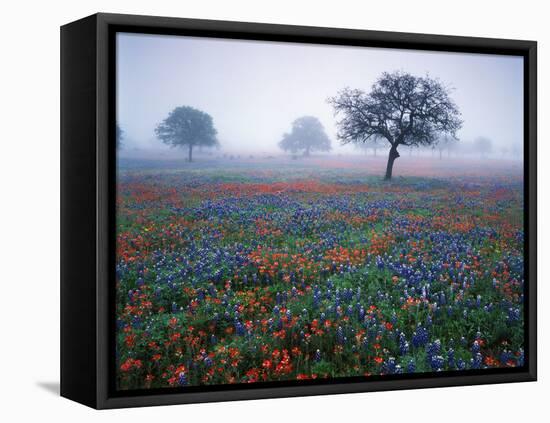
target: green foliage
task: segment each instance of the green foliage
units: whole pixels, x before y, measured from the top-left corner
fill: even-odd
[[[209,114],[189,106],[181,106],[175,108],[164,121],[163,121],[156,127],[155,132],[158,138],[164,143],[173,147],[180,147],[187,146],[189,149],[189,160],[192,161],[192,150],[194,146],[213,147],[218,145],[217,132],[213,124],[213,119]]]
[[[292,129],[290,133],[285,133],[279,144],[280,148],[285,151],[289,151],[294,154],[301,152],[306,156],[315,151],[330,151],[331,147],[330,140],[326,134],[323,126],[317,118],[312,116],[304,116],[295,120],[292,124]]]

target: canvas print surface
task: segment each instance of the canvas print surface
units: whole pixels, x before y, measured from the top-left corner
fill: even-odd
[[[116,42],[117,161],[115,346],[116,388],[123,391],[224,385],[383,377],[424,373],[487,371],[524,366],[524,289],[523,58],[514,56],[472,54],[120,33]]]

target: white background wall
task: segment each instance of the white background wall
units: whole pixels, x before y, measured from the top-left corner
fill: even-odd
[[[544,355],[548,350],[549,338],[542,332],[548,329],[550,315],[547,284],[550,273],[548,266],[550,230],[545,218],[550,212],[550,201],[546,183],[550,183],[549,153],[550,79],[550,33],[545,2],[533,0],[496,1],[464,0],[451,2],[414,0],[369,1],[231,0],[173,1],[163,0],[27,1],[4,2],[2,6],[0,84],[0,322],[0,420],[7,422],[27,420],[122,421],[219,421],[306,422],[455,421],[506,422],[543,420],[536,415],[549,412],[549,367]],[[538,40],[539,46],[539,382],[529,383],[286,399],[164,407],[97,412],[58,397],[56,393],[59,373],[59,26],[97,11],[351,28]]]

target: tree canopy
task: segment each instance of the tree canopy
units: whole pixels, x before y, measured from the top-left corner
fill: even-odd
[[[121,147],[122,145],[122,140],[124,136],[124,132],[121,128],[117,122],[116,127],[116,147],[117,149]]]
[[[447,150],[450,155],[451,150],[455,149],[457,140],[456,138],[451,136],[447,134],[442,134],[444,135],[440,136],[436,143],[436,146],[439,151],[439,156],[441,160],[442,156],[443,150]]]
[[[280,148],[295,154],[301,151],[305,157],[314,151],[330,151],[331,147],[331,142],[318,118],[311,116],[304,116],[293,120],[291,132],[284,134],[282,139],[279,143]]]
[[[493,146],[492,140],[486,137],[482,136],[478,137],[474,140],[474,147],[477,152],[479,152],[482,157],[484,157],[488,154],[492,152]]]
[[[444,86],[439,80],[428,77],[419,77],[403,72],[397,71],[390,73],[385,72],[373,85],[369,94],[361,90],[346,88],[327,101],[334,106],[335,114],[342,117],[337,122],[338,130],[337,137],[344,144],[361,142],[366,143],[381,138],[386,140],[390,149],[385,179],[391,179],[394,159],[399,158],[398,145],[421,146],[434,145],[442,134],[449,134],[456,138],[456,133],[462,126],[459,109],[450,97],[450,89]]]
[[[181,106],[175,108],[168,116],[168,117],[157,126],[155,132],[158,138],[164,143],[173,147],[188,147],[188,159],[192,162],[192,151],[195,146],[212,147],[218,145],[217,132],[214,127],[212,117],[207,113],[189,106]]]

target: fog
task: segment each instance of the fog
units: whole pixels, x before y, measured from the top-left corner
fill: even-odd
[[[480,137],[490,138],[492,148],[490,154],[496,157],[504,155],[516,157],[522,154],[523,132],[523,61],[521,57],[456,53],[427,52],[406,50],[214,39],[174,36],[131,34],[122,33],[117,35],[117,120],[124,132],[122,156],[136,151],[145,152],[168,150],[155,136],[154,129],[177,106],[187,105],[205,111],[213,117],[220,144],[219,154],[247,154],[280,152],[277,146],[284,132],[289,132],[292,120],[304,115],[314,115],[321,121],[332,142],[332,154],[366,154],[353,146],[341,146],[337,140],[334,112],[326,100],[345,87],[362,89],[367,92],[382,72],[399,70],[422,76],[427,74],[453,88],[451,95],[462,113],[463,127],[458,133],[460,141],[454,153],[470,154]]]

